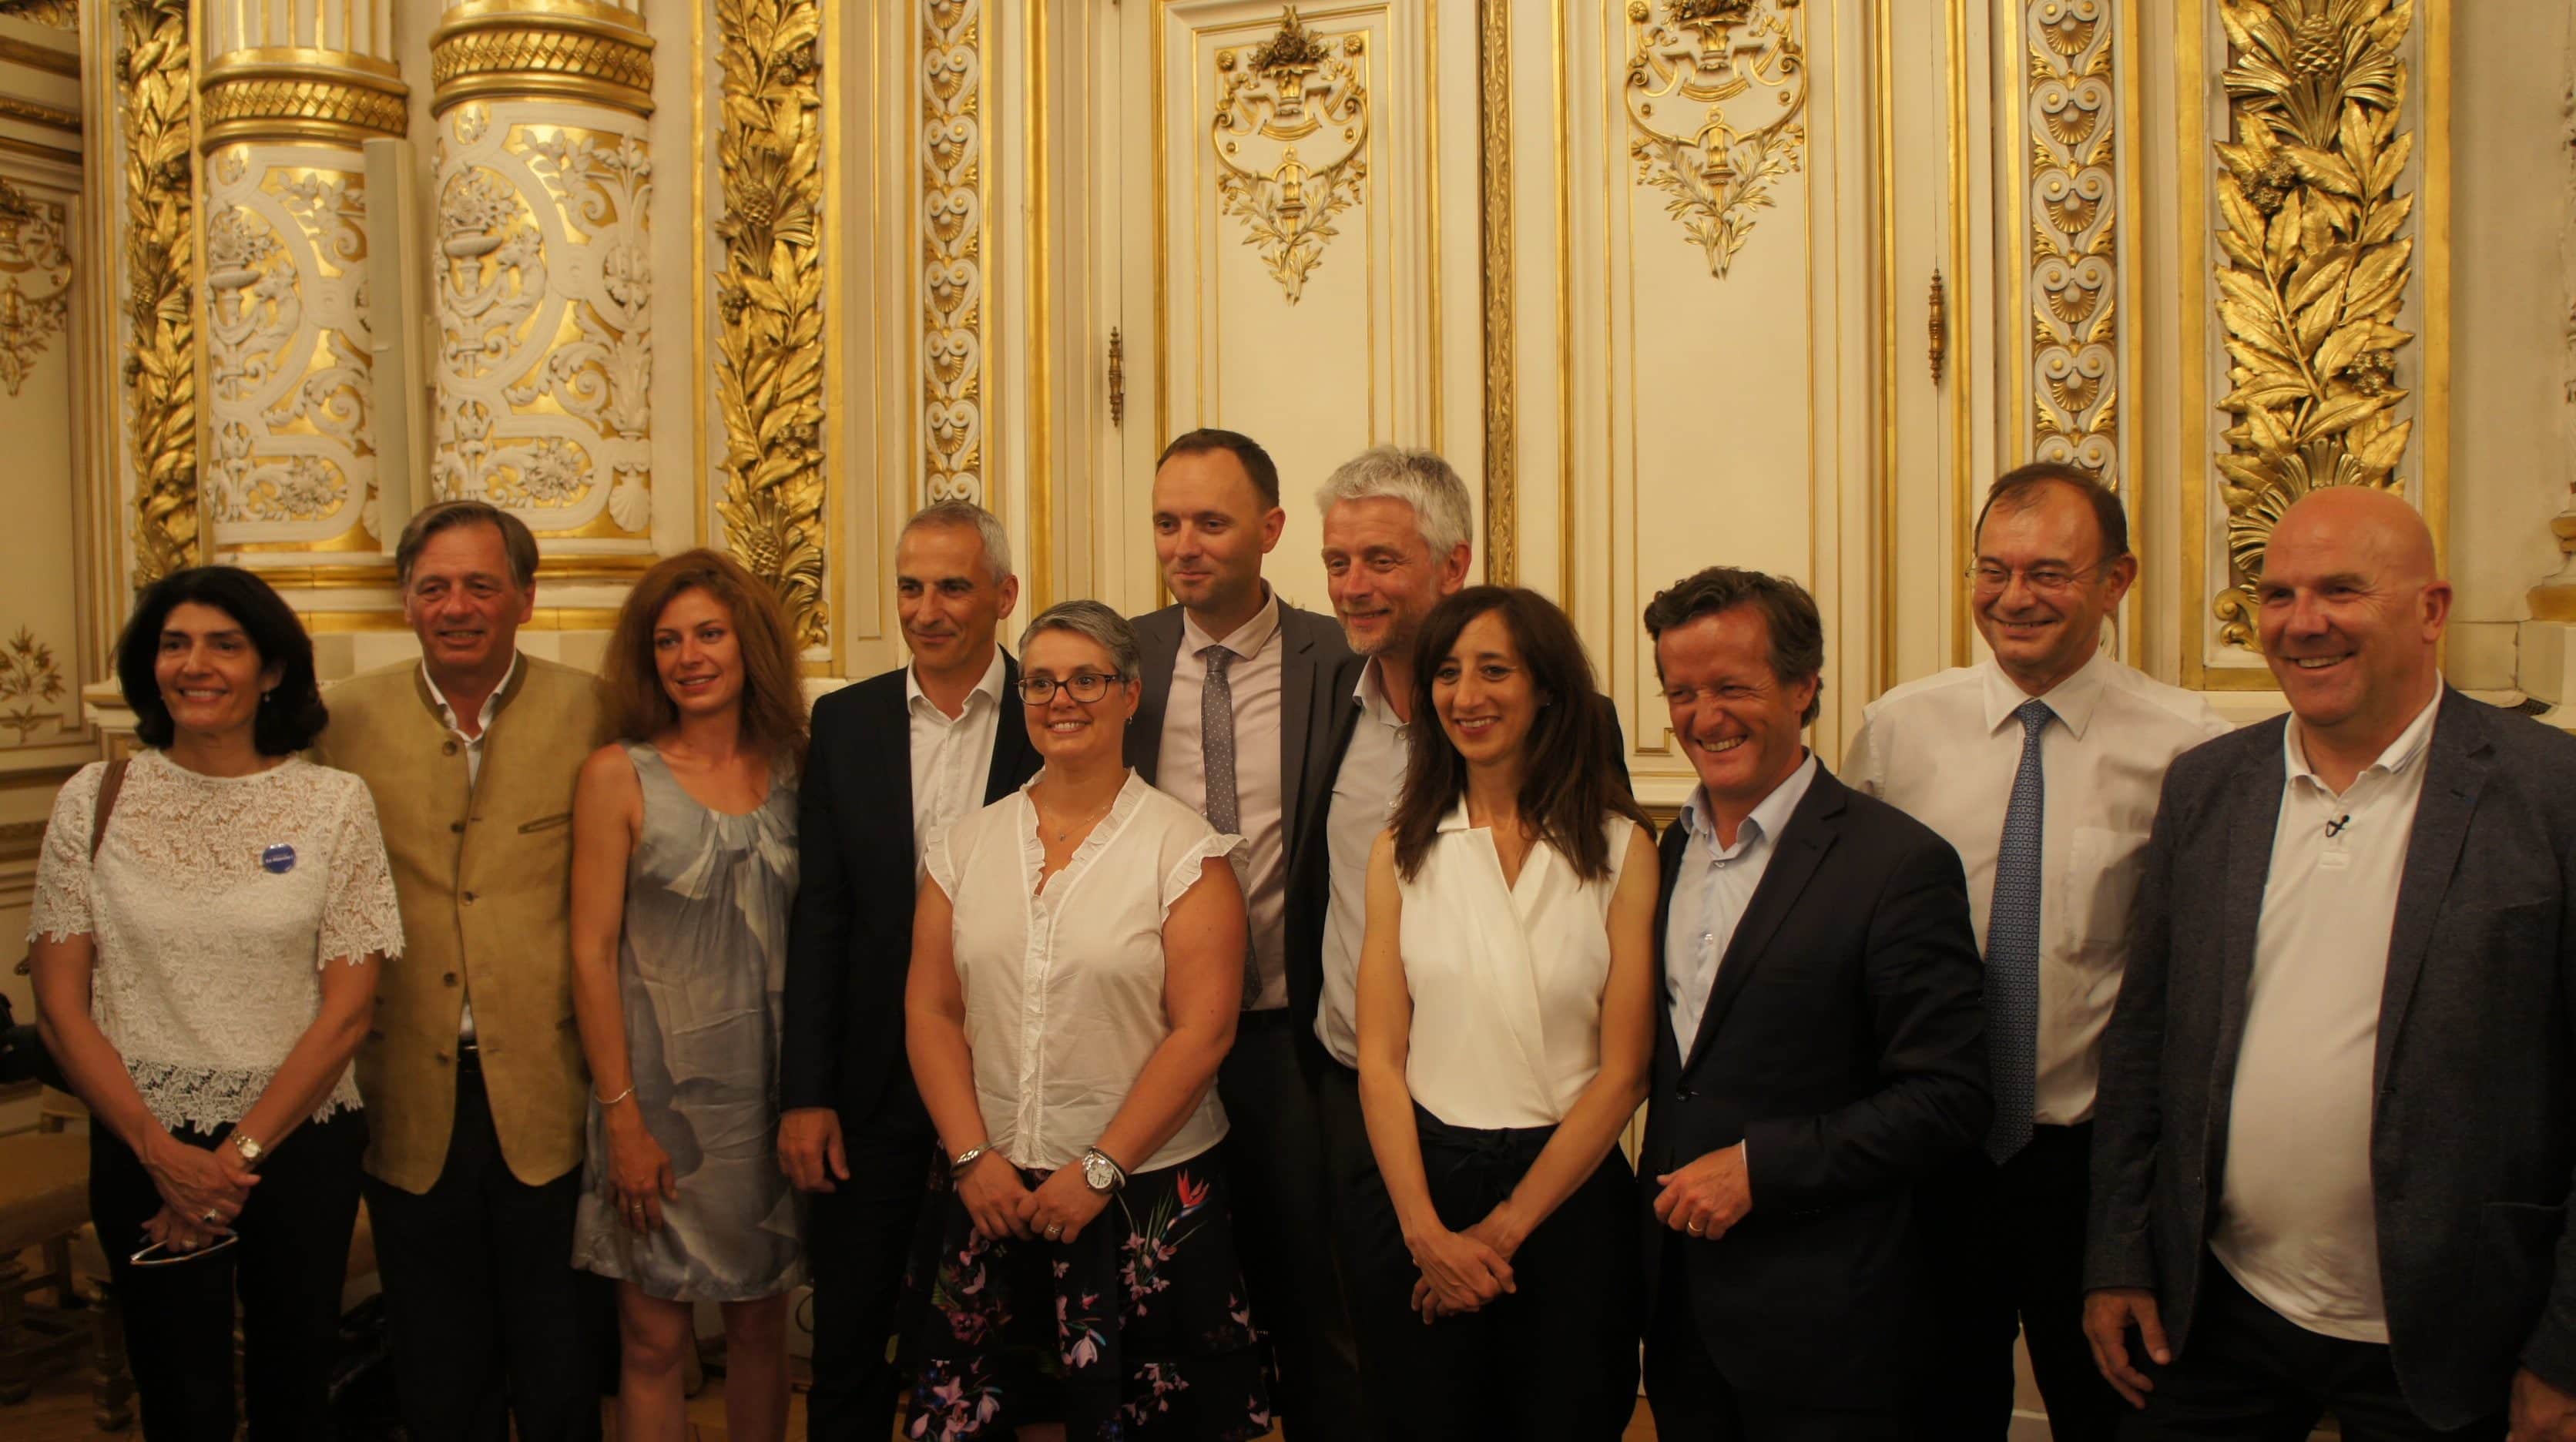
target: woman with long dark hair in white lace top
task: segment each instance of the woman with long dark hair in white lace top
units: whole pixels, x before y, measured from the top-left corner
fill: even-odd
[[[231,1437],[234,1428],[233,1331],[238,1293],[251,1436],[325,1437],[338,1305],[357,1205],[365,1128],[349,1063],[369,1027],[378,966],[402,947],[396,899],[371,799],[360,779],[298,758],[326,722],[306,632],[274,590],[237,567],[180,570],[144,592],[117,648],[117,672],[144,748],[125,766],[87,766],[59,794],[39,865],[30,933],[40,1033],[91,1112],[92,1216],[121,1300],[146,1439]]]

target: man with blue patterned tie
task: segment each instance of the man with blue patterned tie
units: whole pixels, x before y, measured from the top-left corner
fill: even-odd
[[[1985,1145],[1929,1181],[1918,1198],[1938,1315],[1926,1325],[1909,1410],[1921,1435],[2001,1442],[2014,1406],[2013,1337],[2023,1331],[2057,1442],[2104,1442],[2118,1422],[2118,1400],[2096,1372],[2081,1329],[2081,1269],[2093,1098],[2102,1035],[2126,965],[2130,898],[2170,758],[2228,729],[2202,698],[2152,680],[2103,651],[2104,628],[2138,573],[2119,497],[2082,469],[2046,461],[2008,473],[1993,485],[1977,528],[1973,615],[1993,654],[1985,662],[1905,684],[1872,703],[1844,758],[1850,784],[1909,812],[1949,840],[1963,861],[1986,965],[1987,1039],[1996,1115]]]

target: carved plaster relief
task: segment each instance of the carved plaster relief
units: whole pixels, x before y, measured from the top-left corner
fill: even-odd
[[[2024,17],[2029,59],[2026,113],[2032,157],[2030,263],[2034,456],[2084,467],[2119,488],[2117,284],[2118,275],[2113,74],[2113,0],[2030,0]]]
[[[69,210],[59,202],[32,198],[0,180],[0,386],[15,398],[51,339],[60,335],[67,324],[72,262],[65,238]]]
[[[1365,35],[1327,36],[1302,23],[1294,6],[1285,9],[1278,32],[1258,45],[1221,49],[1215,54],[1221,94],[1210,137],[1220,171],[1217,180],[1222,210],[1246,226],[1245,245],[1254,246],[1291,306],[1300,301],[1307,276],[1322,259],[1326,242],[1338,234],[1331,220],[1363,199],[1370,118]]]
[[[988,505],[983,484],[984,357],[982,347],[984,180],[982,171],[981,0],[922,0],[923,402],[927,500],[965,499]]]
[[[1687,239],[1703,248],[1711,276],[1722,280],[1753,229],[1756,212],[1772,205],[1771,182],[1801,169],[1806,139],[1802,118],[1808,94],[1804,8],[1796,0],[1632,0],[1627,9],[1633,42],[1624,94],[1638,181],[1668,194],[1667,213],[1679,220]]]
[[[542,532],[575,531],[605,519],[611,534],[642,537],[649,527],[650,268],[647,220],[653,167],[640,118],[600,107],[556,102],[470,101],[443,115],[437,155],[435,306],[440,330],[431,484],[439,498],[476,497],[512,510]]]

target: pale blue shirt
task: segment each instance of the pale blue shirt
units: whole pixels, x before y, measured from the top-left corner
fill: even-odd
[[[1704,786],[1695,787],[1679,816],[1688,838],[1674,882],[1665,941],[1665,981],[1669,1014],[1681,1055],[1690,1055],[1719,966],[1776,849],[1776,840],[1803,799],[1820,767],[1812,753],[1756,807],[1739,828],[1735,846],[1720,847]]]

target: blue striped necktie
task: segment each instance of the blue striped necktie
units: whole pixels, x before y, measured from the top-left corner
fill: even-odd
[[[2044,701],[2033,697],[2015,710],[2025,734],[1999,847],[1989,920],[1984,991],[1994,1116],[1986,1144],[1987,1154],[1999,1165],[2018,1153],[2033,1136],[2038,1018],[2044,799],[2042,737],[2054,714]]]

